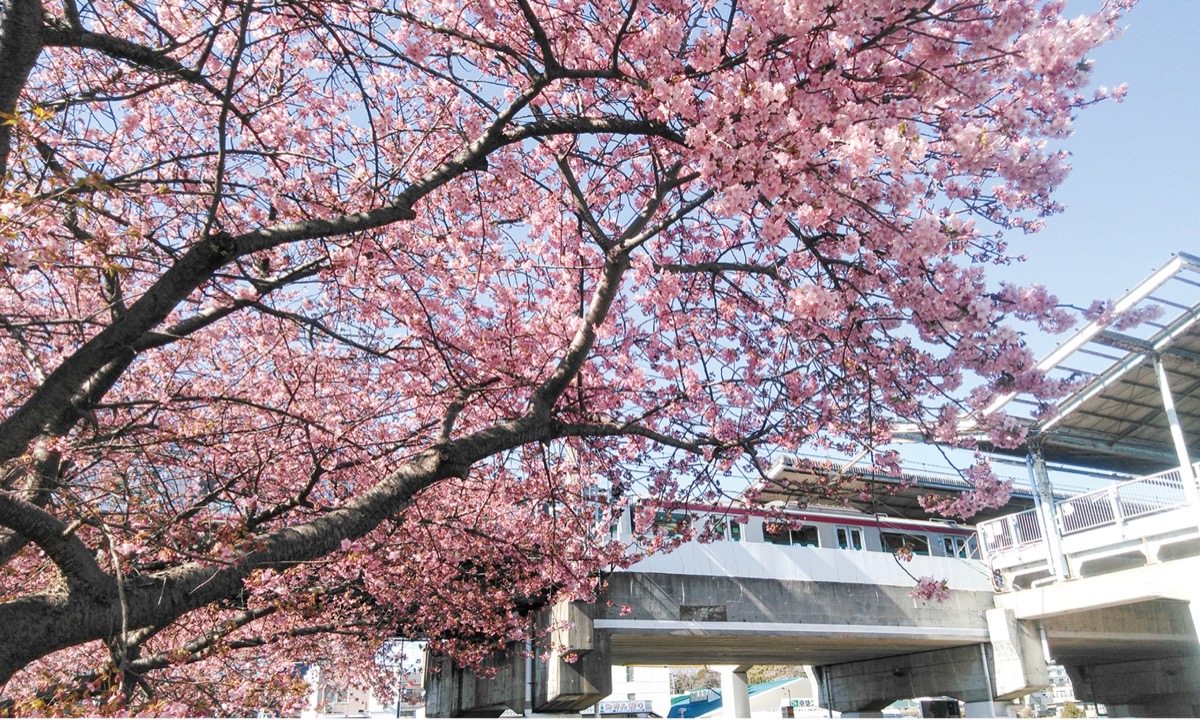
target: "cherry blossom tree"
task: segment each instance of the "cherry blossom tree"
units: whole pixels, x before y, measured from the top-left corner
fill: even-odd
[[[998,390],[1053,394],[1009,324],[1016,319],[1056,330],[1065,324],[1046,291],[994,285],[984,271],[1007,262],[1003,233],[1036,230],[1069,166],[1054,144],[1070,132],[1072,114],[1106,94],[1088,91],[1088,52],[1113,35],[1122,7],[1065,20],[1062,3],[1033,0],[627,0],[595,3],[570,0],[4,0],[0,8],[0,681],[11,714],[234,714],[295,709],[304,692],[295,665],[321,660],[326,673],[371,685],[381,644],[396,636],[423,637],[467,660],[530,632],[528,613],[556,595],[593,595],[598,574],[635,556],[606,536],[612,517],[629,496],[721,499],[777,452],[812,446],[885,447],[896,421],[940,427]],[[639,519],[640,552],[663,544],[648,517]],[[991,480],[974,503],[1004,490]]]

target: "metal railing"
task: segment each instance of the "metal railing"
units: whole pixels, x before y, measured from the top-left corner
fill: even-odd
[[[1180,467],[1175,469],[1125,482],[1097,491],[1072,498],[1057,504],[1056,509],[1063,535],[1067,535],[1093,528],[1122,523],[1143,516],[1187,505],[1187,497],[1184,491]]]
[[[1128,481],[1071,498],[1057,504],[1054,511],[1061,533],[1067,535],[1110,525],[1120,526],[1130,520],[1188,505],[1180,467],[1163,472]],[[984,549],[991,554],[1018,549],[1042,541],[1042,533],[1036,510],[1030,510],[981,523],[978,527]],[[1200,462],[1194,466],[1195,477],[1200,481]]]
[[[977,527],[984,552],[995,553],[1021,548],[1042,541],[1043,536],[1036,510],[1029,510],[982,523]]]

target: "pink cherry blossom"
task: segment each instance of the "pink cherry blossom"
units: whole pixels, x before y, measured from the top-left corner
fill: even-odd
[[[942,602],[950,597],[950,590],[945,579],[936,579],[926,576],[922,576],[918,581],[917,585],[911,590],[909,595],[915,600],[922,601]]]
[[[1047,289],[1000,284],[1007,232],[1030,233],[1059,208],[1052,195],[1070,169],[1061,145],[1077,113],[1093,103],[1088,54],[1119,31],[1123,1],[1071,20],[1057,3],[792,2],[582,3],[576,0],[245,3],[241,0],[43,2],[12,0],[0,21],[0,114],[0,651],[0,682],[16,716],[236,716],[298,712],[308,693],[299,665],[320,665],[324,679],[391,693],[390,638],[421,638],[469,666],[513,641],[549,639],[530,617],[553,598],[596,599],[600,574],[710,532],[694,523],[656,524],[657,508],[694,500],[729,502],[781,451],[875,449],[879,467],[900,470],[887,446],[899,421],[955,438],[960,415],[998,391],[1050,398],[1069,384],[1040,375],[1014,323],[1061,332],[1066,314]],[[955,517],[1002,502],[1009,489],[982,468],[968,470],[973,490],[934,507]],[[832,474],[809,494],[849,501],[860,496]],[[1014,421],[985,422],[1008,445],[1025,435]],[[631,502],[632,534],[623,542],[609,536]]]

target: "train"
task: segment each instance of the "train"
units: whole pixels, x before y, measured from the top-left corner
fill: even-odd
[[[927,556],[977,560],[981,558],[976,529],[972,526],[936,519],[918,520],[866,513],[851,508],[822,505],[799,508],[789,507],[778,501],[755,507],[739,506],[724,507],[692,503],[661,505],[648,501],[639,501],[626,506],[612,534],[625,541],[631,538],[634,523],[649,517],[651,530],[669,537],[691,531],[695,534],[734,542],[771,543],[781,546],[823,548],[891,553],[907,556]]]

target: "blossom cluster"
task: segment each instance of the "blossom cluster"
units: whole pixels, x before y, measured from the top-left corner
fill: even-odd
[[[1063,386],[1039,373],[1014,323],[1063,330],[1062,309],[1046,289],[997,284],[993,270],[1010,262],[1004,232],[1038,230],[1070,165],[1059,147],[1077,111],[1093,103],[1086,56],[1117,32],[1121,4],[1070,20],[1058,2],[676,0],[654,3],[481,0],[233,2],[220,0],[46,4],[41,50],[31,71],[5,114],[0,175],[0,463],[5,499],[0,502],[0,665],[25,665],[0,679],[26,712],[230,715],[297,711],[307,688],[300,673],[318,662],[326,678],[388,693],[386,646],[399,633],[481,668],[506,643],[546,637],[530,616],[553,598],[596,598],[603,573],[707,532],[655,521],[650,509],[620,515],[637,497],[660,503],[728,498],[731,485],[758,477],[765,453],[869,445],[888,472],[899,468],[887,447],[898,421],[954,436],[959,415],[999,392],[1051,397]],[[1002,502],[1010,488],[978,465],[967,471],[975,490],[929,506],[956,518]],[[108,619],[28,615],[61,597],[64,613],[125,614],[133,621],[118,635]],[[833,473],[803,495],[871,500]],[[988,423],[1010,445],[1024,435],[1016,423]]]

